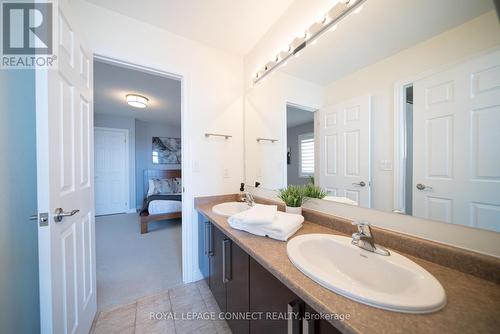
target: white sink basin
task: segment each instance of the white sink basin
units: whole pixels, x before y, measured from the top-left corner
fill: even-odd
[[[224,203],[218,204],[212,207],[212,212],[222,216],[229,217],[233,215],[249,209],[250,207],[247,203],[243,202],[226,202]]]
[[[439,282],[427,271],[412,261],[392,251],[390,256],[384,256],[367,251],[351,244],[351,238],[340,236],[324,234],[308,234],[295,237],[287,243],[287,254],[294,265],[306,275],[323,286],[339,294],[364,304],[383,309],[406,313],[430,313],[438,310],[445,306],[446,302],[445,291]]]

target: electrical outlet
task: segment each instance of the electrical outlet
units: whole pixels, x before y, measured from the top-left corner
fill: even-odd
[[[224,168],[224,178],[230,178],[230,174],[228,168]]]

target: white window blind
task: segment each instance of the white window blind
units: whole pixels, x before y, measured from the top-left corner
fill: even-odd
[[[299,135],[299,172],[300,176],[309,176],[314,175],[314,134],[309,134]]]

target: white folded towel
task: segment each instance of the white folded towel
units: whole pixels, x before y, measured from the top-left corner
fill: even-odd
[[[262,225],[245,224],[241,219],[235,218],[235,215],[228,218],[228,222],[234,229],[243,230],[256,235],[269,237],[278,240],[285,241],[297,232],[302,226],[304,219],[304,217],[300,215],[286,213],[278,211],[277,210],[275,218],[272,224],[265,225],[261,224]]]
[[[358,204],[357,202],[350,199],[346,197],[329,196],[325,196],[323,199],[323,200],[332,201],[345,204],[353,205],[357,206]]]
[[[232,216],[233,220],[237,220],[244,224],[253,225],[267,225],[272,224],[275,218],[277,211],[277,205],[268,205],[256,204],[249,209]]]

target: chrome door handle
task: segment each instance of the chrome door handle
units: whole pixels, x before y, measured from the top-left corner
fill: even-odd
[[[358,186],[365,187],[366,185],[367,184],[363,181],[362,181],[358,183],[352,183],[353,186]]]
[[[223,265],[222,279],[223,283],[228,283],[232,278],[232,263],[231,244],[231,240],[225,238],[222,242],[222,267]]]
[[[303,302],[300,300],[295,300],[287,304],[288,321],[287,326],[287,334],[297,334],[301,333],[302,319],[305,307]]]
[[[70,212],[64,212],[62,208],[58,208],[55,210],[54,217],[54,221],[57,223],[62,221],[64,217],[68,217],[73,216],[79,212],[80,210],[77,209]]]
[[[432,190],[433,188],[429,186],[427,186],[423,184],[420,183],[416,185],[416,188],[419,190]]]

